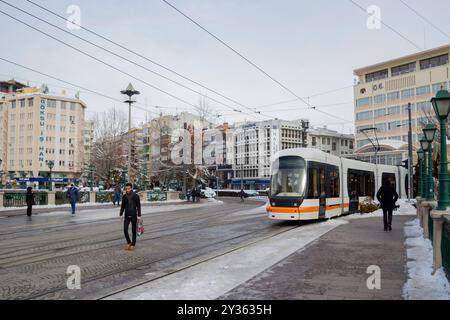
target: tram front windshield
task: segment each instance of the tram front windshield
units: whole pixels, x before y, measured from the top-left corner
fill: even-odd
[[[294,156],[288,156],[282,157],[275,161],[272,168],[271,197],[303,197],[305,192],[306,170],[306,163],[303,158]]]

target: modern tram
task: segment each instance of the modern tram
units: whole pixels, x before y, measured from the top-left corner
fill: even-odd
[[[271,186],[267,211],[269,218],[279,220],[314,220],[327,219],[345,214],[356,213],[359,209],[359,203],[369,197],[374,198],[379,187],[386,181],[394,184],[400,198],[406,198],[408,191],[408,172],[404,167],[377,165],[365,162],[335,156],[316,149],[303,148],[286,150],[278,153],[271,169]]]

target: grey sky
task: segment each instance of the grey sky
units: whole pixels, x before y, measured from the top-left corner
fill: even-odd
[[[375,31],[366,28],[367,15],[347,0],[286,1],[264,0],[171,0],[172,3],[238,50],[302,97],[353,85],[353,69],[419,51],[386,27]],[[294,99],[292,95],[282,89],[160,0],[142,1],[54,1],[32,0],[65,16],[68,5],[77,4],[81,9],[81,24],[125,45],[160,63],[169,67],[248,106],[257,106]],[[47,37],[0,14],[2,36],[0,56],[106,94],[122,99],[119,92],[131,81],[142,94],[137,99],[142,104],[163,106],[164,113],[173,113],[192,108],[80,54]],[[450,41],[396,0],[382,1],[355,0],[364,7],[374,4],[381,8],[383,20],[419,46],[429,48],[446,44]],[[41,23],[0,2],[0,9],[24,20],[87,52],[194,104],[198,103],[198,95],[188,91]],[[300,101],[258,109],[274,117],[286,119],[309,118],[314,126],[328,123],[330,127],[346,133],[353,129],[351,123],[343,124],[341,120],[310,110],[300,110],[306,106]],[[320,109],[353,122],[352,87],[331,94],[314,97],[308,100],[314,105],[340,104]],[[450,2],[443,0],[404,0],[445,31],[450,29]],[[62,89],[52,84],[65,85],[0,61],[0,78],[13,77],[17,79],[49,83],[50,90],[58,93]],[[106,43],[81,30],[75,30],[74,33],[94,41],[206,94],[228,104],[232,104],[153,65]],[[89,115],[116,105],[125,106],[94,95],[82,93],[81,97],[88,105]],[[23,0],[4,0],[64,27],[63,22]],[[253,117],[237,114],[211,101],[211,106],[229,122],[256,119]],[[138,122],[145,120],[145,111],[135,110],[133,121]]]

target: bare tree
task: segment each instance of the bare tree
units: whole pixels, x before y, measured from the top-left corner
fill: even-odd
[[[94,123],[95,127],[94,132],[94,142],[92,154],[92,161],[96,169],[95,173],[98,180],[104,181],[106,188],[110,188],[112,179],[117,183],[120,178],[120,170],[124,167],[126,160],[126,155],[124,152],[124,145],[126,137],[127,127],[127,118],[126,114],[115,107],[94,116]]]

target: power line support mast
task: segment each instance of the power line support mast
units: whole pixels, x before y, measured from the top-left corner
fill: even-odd
[[[128,103],[129,107],[128,131],[128,157],[127,166],[128,176],[128,180],[130,179],[131,171],[131,167],[132,147],[131,126],[131,107],[133,103],[137,102],[131,98],[135,95],[139,95],[140,93],[139,91],[135,90],[131,83],[129,83],[128,87],[124,90],[121,91],[121,93],[128,96],[128,100],[124,101],[124,103]]]

